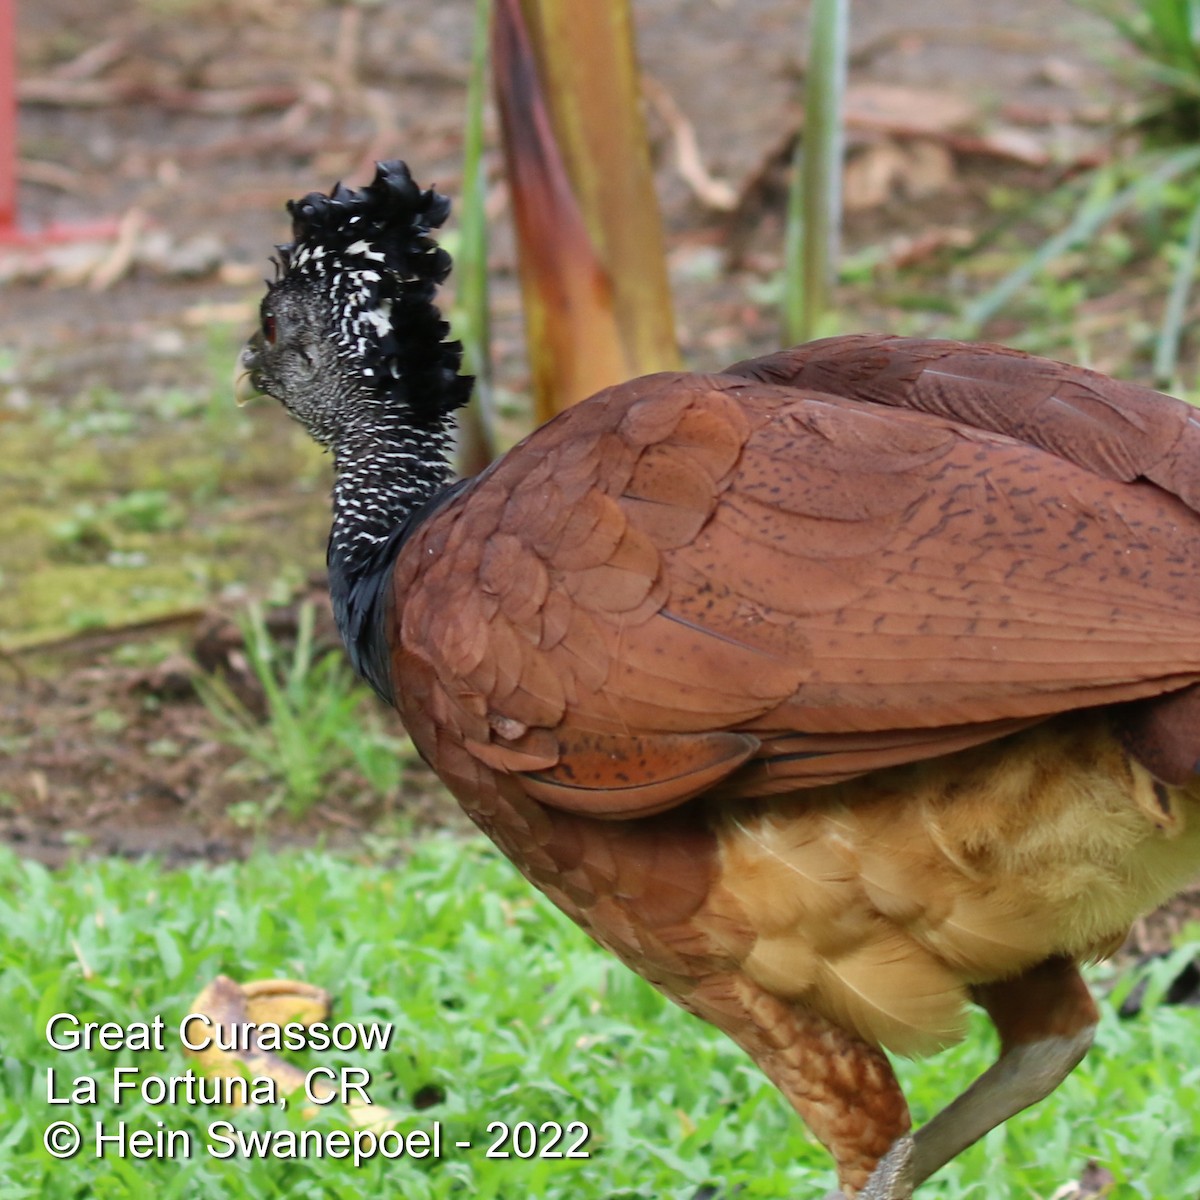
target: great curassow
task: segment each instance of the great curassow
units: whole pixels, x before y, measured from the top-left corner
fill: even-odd
[[[738,364],[717,375],[657,374],[605,390],[542,427],[476,478],[452,484],[445,456],[454,413],[471,389],[433,298],[451,263],[430,237],[449,205],[392,161],[364,189],[313,193],[289,206],[295,227],[240,365],[239,395],[272,394],[333,453],[336,469],[328,560],[334,609],[353,664],[400,713],[416,745],[476,823],[535,885],[609,950],[683,1007],[717,1025],[749,1053],[833,1154],[843,1195],[898,1200],[986,1131],[1050,1093],[1087,1052],[1097,1014],[1077,965],[1113,950],[1133,920],[1178,889],[1200,864],[1200,423],[1186,403],[1085,370],[993,346],[864,335],[834,338]],[[967,1002],[982,1005],[1000,1031],[1000,1059],[967,1091],[916,1133],[885,1052],[925,1054],[961,1038]]]

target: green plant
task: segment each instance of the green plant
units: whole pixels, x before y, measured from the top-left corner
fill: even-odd
[[[105,506],[104,514],[112,519],[118,527],[130,531],[153,533],[172,531],[181,527],[185,519],[182,510],[174,502],[169,493],[161,489],[138,489],[123,494]]]
[[[314,609],[310,602],[300,606],[296,642],[290,653],[284,651],[267,630],[262,609],[251,605],[242,622],[247,659],[264,696],[266,716],[260,721],[221,678],[211,677],[197,681],[201,696],[229,742],[247,757],[243,765],[270,787],[260,806],[262,816],[280,808],[292,816],[304,815],[346,773],[376,796],[389,794],[398,787],[409,744],[389,731],[371,695],[354,677],[340,652],[319,653],[313,641]]]
[[[1200,137],[1200,4],[1195,0],[1079,0],[1083,7],[1102,16],[1135,52],[1128,60],[1128,72],[1141,94],[1136,119],[1137,125],[1163,141],[1176,144]]]
[[[783,321],[786,337],[790,342],[803,342],[832,331],[825,328],[831,317],[833,288],[837,275],[840,251],[841,189],[844,138],[843,112],[848,60],[849,0],[815,0],[811,16],[803,136],[797,146],[787,212],[783,290]]]
[[[9,1011],[0,1081],[0,1191],[4,1197],[254,1200],[276,1197],[431,1200],[486,1198],[695,1200],[716,1190],[745,1199],[823,1195],[833,1183],[828,1159],[763,1077],[728,1039],[678,1010],[589,941],[482,841],[439,836],[412,846],[401,864],[350,860],[322,852],[256,854],[250,861],[167,870],[153,862],[106,859],[73,863],[53,873],[0,847],[0,989]],[[305,1069],[353,1066],[370,1072],[369,1094],[407,1131],[444,1124],[442,1159],[372,1158],[359,1165],[328,1157],[212,1159],[205,1151],[209,1123],[226,1120],[247,1131],[345,1127],[337,1105],[307,1117],[297,1103],[280,1112],[186,1104],[149,1104],[135,1093],[112,1097],[113,1068],[135,1067],[142,1077],[180,1077],[189,1066],[174,1033],[200,987],[221,971],[240,980],[297,976],[336,993],[336,1021],[393,1024],[391,1044],[362,1052],[300,1052],[292,1058]],[[1054,1096],[994,1132],[921,1187],[921,1200],[999,1200],[1055,1194],[1093,1158],[1117,1177],[1112,1197],[1194,1197],[1200,1189],[1200,1071],[1194,1055],[1200,1012],[1158,1005],[1152,992],[1138,1018],[1118,1020],[1119,991],[1102,1000],[1097,1048]],[[194,1140],[190,1156],[137,1160],[85,1151],[68,1160],[53,1161],[42,1148],[42,1131],[57,1119],[111,1129],[182,1129]],[[986,1067],[996,1049],[982,1014],[965,1042],[931,1061],[898,1064],[918,1122]],[[586,1121],[591,1130],[587,1160],[487,1158],[488,1122]],[[163,1051],[54,1050],[45,1040],[46,1021],[56,1012],[122,1025],[164,1016]],[[60,1092],[72,1076],[92,1075],[101,1084],[96,1104],[49,1105],[46,1075],[54,1068]]]
[[[464,368],[476,378],[471,402],[459,422],[458,467],[462,475],[473,475],[484,469],[498,451],[493,405],[488,263],[488,237],[485,206],[487,183],[484,150],[484,109],[491,0],[476,0],[471,65],[469,74],[464,135],[462,195],[459,206],[459,233],[454,245],[442,238],[456,263],[454,303],[449,315],[456,336],[464,343]]]
[[[1081,6],[1104,17],[1134,52],[1123,62],[1138,97],[1132,121],[1124,117],[1113,130],[1114,144],[1125,131],[1135,135],[1134,149],[1118,155],[1062,189],[1075,213],[1032,254],[964,308],[964,335],[973,336],[1036,277],[1069,252],[1093,245],[1097,238],[1120,222],[1137,234],[1137,257],[1143,271],[1152,270],[1156,259],[1165,278],[1161,311],[1151,347],[1155,377],[1160,385],[1178,387],[1178,366],[1188,314],[1192,285],[1200,255],[1200,184],[1196,178],[1200,152],[1195,143],[1200,130],[1200,2],[1190,0],[1078,0]],[[1086,259],[1081,269],[1088,272],[1092,264]]]

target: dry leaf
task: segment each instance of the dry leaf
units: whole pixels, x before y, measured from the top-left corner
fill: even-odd
[[[212,1045],[202,1050],[184,1049],[207,1075],[217,1077],[241,1077],[248,1071],[253,1076],[270,1078],[277,1084],[280,1095],[289,1095],[305,1085],[306,1072],[272,1051],[262,1049],[252,1028],[266,1023],[284,1025],[292,1021],[308,1027],[330,1015],[330,995],[312,984],[290,980],[253,981],[243,985],[225,976],[219,976],[194,999],[189,1012],[207,1017],[213,1028],[219,1027],[228,1034],[212,1040],[233,1044],[232,1030],[238,1029],[237,1044],[250,1044],[251,1049],[224,1050]],[[379,1130],[393,1126],[393,1113],[382,1106],[354,1100],[345,1102],[347,1119],[360,1128]],[[311,1095],[332,1098],[336,1090],[331,1083],[311,1080],[308,1085]],[[304,1108],[304,1116],[313,1117],[318,1110],[315,1105]]]
[[[857,84],[847,89],[845,104],[845,120],[848,128],[862,127],[877,130],[891,129],[909,135],[922,133],[935,134],[960,129],[977,121],[980,115],[975,105],[964,97],[945,91],[884,84]]]
[[[1079,1180],[1065,1184],[1053,1193],[1051,1200],[1091,1200],[1110,1195],[1117,1181],[1110,1171],[1093,1161],[1089,1161],[1085,1167]]]

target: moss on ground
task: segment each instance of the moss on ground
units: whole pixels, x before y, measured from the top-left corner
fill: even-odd
[[[238,343],[232,331],[216,336],[217,349],[210,352],[199,339],[194,391],[138,389],[127,394],[93,389],[72,395],[50,385],[4,412],[5,471],[0,477],[0,650],[14,650],[89,628],[128,624],[207,604],[233,586],[259,590],[272,580],[293,584],[321,564],[328,521],[328,462],[273,405],[238,411],[226,377]]]

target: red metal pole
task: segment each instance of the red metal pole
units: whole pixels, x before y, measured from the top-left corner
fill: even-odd
[[[81,240],[105,240],[115,235],[119,223],[110,218],[82,224],[53,223],[33,233],[19,227],[17,205],[17,92],[15,0],[0,0],[0,247],[36,251],[51,244]]]
[[[17,117],[14,0],[0,0],[0,236],[14,232],[16,224],[17,142],[16,121]]]

